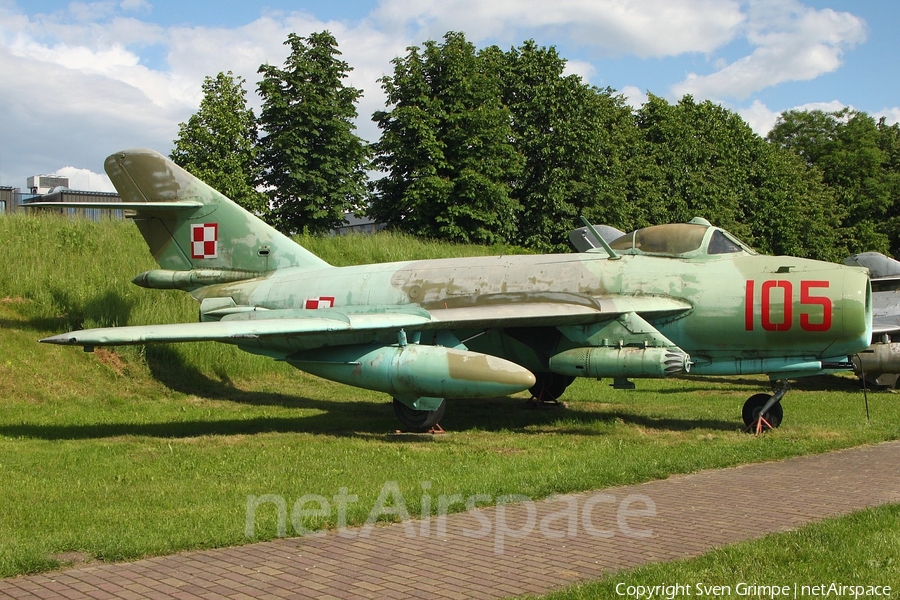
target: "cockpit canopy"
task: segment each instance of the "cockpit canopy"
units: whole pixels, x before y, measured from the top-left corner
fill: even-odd
[[[649,227],[630,232],[612,241],[609,246],[618,253],[625,255],[658,255],[676,257],[689,257],[738,253],[757,254],[752,249],[724,230],[714,227],[705,219],[695,218],[690,223],[667,224]]]

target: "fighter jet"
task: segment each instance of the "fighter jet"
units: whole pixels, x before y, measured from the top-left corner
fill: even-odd
[[[160,268],[136,275],[133,283],[149,289],[184,289],[200,302],[200,322],[91,329],[55,335],[41,342],[85,347],[214,340],[278,360],[324,378],[391,395],[396,416],[407,430],[424,431],[436,425],[444,413],[447,399],[496,397],[528,390],[539,400],[557,399],[576,377],[611,378],[620,388],[631,384],[628,378],[667,377],[689,373],[705,375],[769,374],[775,392],[752,395],[742,409],[744,425],[758,432],[781,424],[781,403],[789,379],[851,368],[848,357],[868,347],[872,331],[871,289],[865,269],[791,257],[760,255],[732,235],[702,219],[635,230],[602,247],[581,253],[422,260],[343,267],[331,266],[158,153],[142,148],[115,153],[104,164],[122,202],[69,204],[65,206],[129,210]]]

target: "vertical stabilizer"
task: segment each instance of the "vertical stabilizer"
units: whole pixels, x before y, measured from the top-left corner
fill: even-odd
[[[327,269],[330,265],[157,152],[146,149],[133,149],[115,153],[105,160],[105,169],[125,205],[136,213],[134,219],[161,269],[177,271],[206,269],[260,274],[282,268],[295,267],[310,269]]]

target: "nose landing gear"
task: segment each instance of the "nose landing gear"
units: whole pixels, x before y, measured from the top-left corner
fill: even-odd
[[[745,403],[742,410],[742,418],[745,425],[745,432],[759,435],[765,431],[779,427],[783,418],[783,410],[780,401],[790,388],[788,380],[781,380],[781,387],[771,395],[763,393],[751,396]]]

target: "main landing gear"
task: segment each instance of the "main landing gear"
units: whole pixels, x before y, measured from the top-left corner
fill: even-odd
[[[573,377],[551,372],[535,374],[536,382],[529,390],[533,397],[533,401],[539,404],[547,403],[552,404],[558,404],[560,398],[568,386],[576,379]]]
[[[745,432],[751,432],[758,435],[765,431],[779,427],[783,418],[783,410],[780,401],[790,388],[789,381],[781,380],[781,387],[771,395],[762,393],[751,396],[745,403],[742,410],[742,418],[745,425]]]
[[[407,431],[421,433],[431,431],[436,425],[439,429],[438,421],[443,417],[446,407],[446,399],[442,400],[437,409],[429,411],[412,409],[394,397],[393,402],[393,407],[395,415]]]

